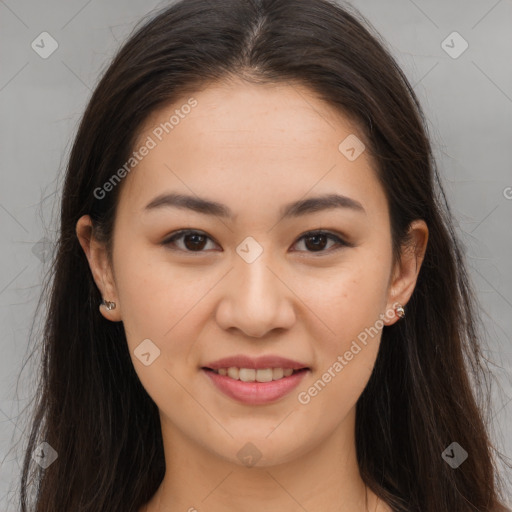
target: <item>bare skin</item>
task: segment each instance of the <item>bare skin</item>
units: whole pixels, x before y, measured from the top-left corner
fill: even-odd
[[[382,326],[399,321],[393,305],[406,305],[413,291],[428,240],[428,228],[420,219],[411,225],[412,245],[403,249],[401,260],[393,264],[388,204],[367,151],[351,162],[337,147],[349,134],[359,134],[356,126],[313,95],[307,88],[288,85],[263,86],[236,81],[213,85],[193,96],[198,103],[142,160],[123,181],[114,232],[113,269],[109,266],[104,247],[94,238],[88,215],[77,222],[77,233],[97,285],[106,300],[116,302],[116,309],[99,308],[105,319],[123,322],[133,363],[142,384],[159,408],[166,461],[165,480],[141,512],[231,511],[260,512],[268,510],[322,512],[390,511],[361,480],[355,452],[355,405],[369,379],[378,352]],[[302,362],[310,368],[297,388],[275,402],[259,405],[244,404],[217,390],[201,368],[211,361],[236,354],[256,357],[272,353]],[[233,220],[172,207],[145,210],[145,206],[163,192],[176,192],[213,200],[228,206],[235,216]],[[291,202],[334,192],[359,202],[363,209],[344,207],[326,209],[296,217],[280,218],[280,208]],[[137,147],[185,101],[157,111],[141,130]],[[350,350],[359,335],[372,326],[381,327],[339,371],[332,370],[335,362]],[[146,367],[133,352],[145,338],[159,348],[161,355]],[[249,264],[235,250],[250,235],[264,251]],[[348,246],[327,237],[318,251],[303,235],[321,229],[339,236]],[[164,246],[170,235],[186,227],[206,236],[202,248],[194,251],[198,240],[184,237]],[[243,447],[255,445],[258,461],[252,468],[237,454]],[[330,370],[330,381],[315,395],[309,389]]]

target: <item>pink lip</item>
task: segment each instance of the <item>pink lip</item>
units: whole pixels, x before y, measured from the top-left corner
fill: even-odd
[[[220,368],[227,368],[231,367],[255,369],[276,368],[289,368],[297,370],[308,368],[306,364],[275,355],[271,355],[261,356],[257,358],[252,358],[242,355],[237,355],[229,357],[223,358],[205,365],[203,367],[217,370]]]
[[[291,375],[275,381],[261,383],[259,382],[244,382],[239,380],[235,380],[227,376],[223,376],[218,374],[213,371],[203,368],[202,372],[208,376],[216,387],[226,395],[240,402],[250,405],[261,405],[276,401],[291,392],[300,382],[309,370],[302,370]],[[264,368],[273,367],[284,367],[280,365],[268,365]],[[246,368],[250,367],[245,364],[240,367]],[[222,368],[227,366],[218,366]],[[261,365],[257,368],[263,368]],[[232,364],[229,366],[237,366]],[[284,366],[289,368],[292,366]]]

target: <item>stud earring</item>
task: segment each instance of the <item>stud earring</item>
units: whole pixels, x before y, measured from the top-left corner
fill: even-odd
[[[404,307],[400,304],[398,304],[395,309],[395,311],[398,317],[402,319],[403,318],[405,317],[405,312]]]
[[[114,302],[104,300],[102,304],[108,311],[115,309],[116,305],[116,303]]]

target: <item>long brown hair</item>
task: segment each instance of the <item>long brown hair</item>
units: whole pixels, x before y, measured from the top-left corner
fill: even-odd
[[[487,382],[479,338],[478,315],[461,248],[456,235],[432,154],[424,117],[412,87],[369,24],[357,12],[325,0],[183,0],[156,14],[135,32],[117,54],[94,91],[81,122],[71,152],[65,178],[60,215],[60,234],[49,278],[46,319],[42,344],[42,366],[21,481],[20,503],[22,512],[135,512],[154,495],[164,476],[165,464],[158,409],[141,384],[132,365],[122,324],[109,322],[97,312],[101,298],[74,230],[79,217],[90,213],[97,233],[110,247],[120,185],[100,199],[94,194],[128,159],[142,124],[154,110],[227,77],[236,76],[255,83],[296,83],[305,85],[333,108],[357,121],[378,168],[377,173],[389,203],[393,245],[396,258],[412,220],[424,219],[429,228],[429,242],[421,271],[404,320],[384,329],[375,369],[357,404],[356,444],[361,476],[370,488],[396,511],[435,512],[500,511],[495,454],[486,429],[484,410]],[[59,454],[57,460],[45,469],[34,463],[31,453],[44,440]],[[455,440],[470,456],[456,470],[449,466],[440,454]],[[33,500],[29,500],[29,482],[36,482]]]

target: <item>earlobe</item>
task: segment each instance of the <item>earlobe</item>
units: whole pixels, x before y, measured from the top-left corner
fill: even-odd
[[[404,307],[400,304],[398,303],[395,308],[396,315],[400,318],[400,319],[405,318],[405,311]]]
[[[409,300],[414,290],[421,267],[425,256],[428,240],[428,228],[426,224],[423,220],[419,219],[412,222],[409,229],[407,242],[403,245],[400,259],[395,266],[392,280],[390,284],[388,296],[388,309],[392,309],[395,313],[395,317],[390,319],[388,314],[385,325],[391,325],[400,319],[405,317],[405,306]]]
[[[112,310],[116,309],[116,302],[103,299],[99,306],[99,310],[102,315],[108,320],[113,321],[121,321],[120,315],[116,313],[111,313]]]
[[[381,315],[381,319],[383,320],[384,325],[389,326],[406,317],[405,307],[399,302],[395,302],[391,307],[386,310],[385,314]]]
[[[118,303],[116,288],[106,250],[105,246],[94,237],[92,221],[89,215],[84,215],[78,221],[76,227],[76,234],[80,244],[87,258],[93,278],[104,300],[98,305],[100,313],[108,320],[113,321],[121,321],[121,315]]]

